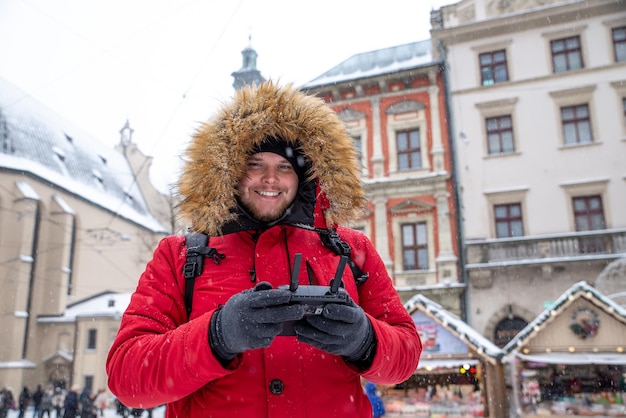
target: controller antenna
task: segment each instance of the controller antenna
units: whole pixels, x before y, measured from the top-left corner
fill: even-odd
[[[301,263],[302,255],[301,253],[296,253],[294,256],[294,263],[293,268],[291,272],[291,279],[290,283],[289,290],[293,292],[297,290],[299,281],[298,279],[300,268]]]
[[[341,283],[344,270],[348,260],[348,256],[341,256],[334,278],[331,282],[330,293],[332,294],[337,293]]]

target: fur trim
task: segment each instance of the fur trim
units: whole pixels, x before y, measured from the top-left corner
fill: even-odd
[[[323,211],[327,227],[355,220],[363,211],[365,200],[352,138],[346,132],[342,121],[321,99],[306,95],[289,84],[283,88],[271,81],[256,86],[242,88],[236,92],[233,100],[225,104],[209,122],[201,124],[193,136],[184,155],[185,160],[177,186],[179,196],[178,213],[194,230],[212,235],[218,235],[223,225],[235,217],[233,211],[236,207],[236,186],[245,171],[247,159],[255,147],[268,136],[279,137],[299,147],[300,152],[310,160],[312,165],[308,178],[318,181],[320,193],[317,197],[317,202],[328,201],[329,207]]]

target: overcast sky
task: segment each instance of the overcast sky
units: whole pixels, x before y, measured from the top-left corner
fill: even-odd
[[[430,38],[430,10],[457,2],[450,0],[389,0],[385,1],[339,0],[298,1],[287,0],[0,0],[0,75],[68,120],[111,147],[119,142],[119,131],[128,119],[134,131],[133,138],[143,152],[155,157],[151,178],[163,190],[176,178],[178,156],[198,123],[212,115],[220,101],[232,97],[232,72],[241,68],[242,60],[241,51],[250,44],[258,53],[257,67],[265,78],[302,85],[355,54]]]

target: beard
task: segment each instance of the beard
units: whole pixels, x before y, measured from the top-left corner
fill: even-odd
[[[245,202],[241,202],[242,207],[255,219],[261,222],[268,223],[273,222],[283,217],[287,211],[291,203],[288,202],[283,203],[273,209],[269,210],[265,208],[259,208],[258,206],[246,204]]]

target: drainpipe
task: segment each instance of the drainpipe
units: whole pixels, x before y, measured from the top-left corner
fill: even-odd
[[[468,299],[467,290],[467,273],[465,267],[465,259],[464,232],[462,210],[461,187],[459,176],[456,143],[455,139],[456,137],[453,119],[453,114],[451,104],[451,97],[449,79],[449,69],[445,47],[442,41],[439,41],[438,45],[441,61],[445,99],[445,108],[449,142],[451,157],[451,177],[453,184],[453,196],[455,208],[456,208],[454,217],[456,225],[457,235],[456,233],[457,247],[459,252],[458,257],[458,265],[460,276],[460,280],[465,286],[461,300],[461,319],[466,322],[468,317],[467,312]]]
[[[31,259],[32,259],[29,277],[29,281],[26,308],[27,315],[23,343],[22,358],[26,359],[28,350],[29,332],[32,319],[31,311],[32,307],[32,301],[34,289],[35,276],[37,260],[37,252],[39,236],[39,230],[41,221],[40,206],[37,202],[35,212],[35,218],[31,251]]]
[[[68,281],[66,293],[69,297],[72,293],[74,283],[73,280],[74,262],[76,243],[76,236],[77,232],[76,221],[76,216],[72,216],[72,222],[71,229],[72,227],[68,266]]]

